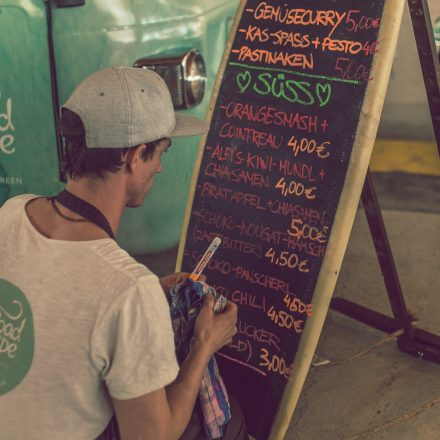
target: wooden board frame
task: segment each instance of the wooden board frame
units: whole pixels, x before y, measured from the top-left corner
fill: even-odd
[[[354,221],[377,132],[391,70],[405,4],[405,0],[385,0],[379,33],[380,49],[373,59],[372,70],[373,81],[368,83],[361,111],[347,172],[325,254],[319,274],[313,296],[314,312],[313,318],[307,320],[292,367],[292,371],[277,412],[270,434],[269,440],[283,439],[287,430],[308,372],[328,310]],[[181,269],[188,227],[207,135],[201,138],[192,179],[177,258],[176,271]],[[206,119],[209,124],[212,118],[220,87],[237,29],[247,0],[242,0],[238,8],[213,90]]]

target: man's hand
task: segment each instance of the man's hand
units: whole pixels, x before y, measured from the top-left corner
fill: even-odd
[[[207,295],[204,299],[203,305],[196,319],[194,330],[194,343],[207,347],[212,354],[232,341],[232,337],[237,333],[237,308],[236,304],[230,301],[226,301],[226,306],[222,312],[214,314],[213,308],[214,304],[214,300],[211,295]]]
[[[190,274],[185,272],[180,272],[168,275],[167,275],[158,279],[162,288],[168,297],[170,291],[172,287],[188,278]]]
[[[167,275],[159,279],[160,284],[166,295],[168,297],[171,289],[177,284],[183,281],[187,278],[189,277],[190,273],[183,272],[179,272],[173,274]],[[199,281],[206,281],[206,277],[202,274],[199,278]]]
[[[195,323],[194,334],[195,332],[195,342],[200,344],[212,354],[225,345],[231,342],[232,338],[237,332],[237,306],[232,301],[227,301],[225,308],[222,313],[214,314],[213,308],[214,301],[211,295],[207,295],[204,299],[203,304]],[[172,287],[188,278],[191,274],[184,272],[167,275],[159,279],[161,285],[168,298]],[[206,281],[206,277],[203,275],[199,276],[199,281]]]

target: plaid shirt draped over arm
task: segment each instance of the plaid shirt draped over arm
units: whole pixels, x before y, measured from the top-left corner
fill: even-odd
[[[189,351],[194,332],[194,323],[202,304],[202,297],[208,294],[214,297],[214,313],[222,312],[226,303],[226,298],[216,292],[214,288],[203,282],[197,282],[187,279],[172,288],[170,293],[171,297],[170,311],[175,340],[177,358],[180,364],[184,361]],[[227,424],[231,418],[228,396],[222,379],[219,373],[215,357],[211,356],[203,375],[199,395],[204,421],[205,428],[208,438],[215,439],[223,436],[223,426]]]

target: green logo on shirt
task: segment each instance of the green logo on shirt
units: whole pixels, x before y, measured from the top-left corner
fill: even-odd
[[[6,394],[17,386],[24,378],[28,372],[32,363],[34,351],[34,331],[32,313],[30,306],[23,292],[16,286],[0,278],[0,396]]]

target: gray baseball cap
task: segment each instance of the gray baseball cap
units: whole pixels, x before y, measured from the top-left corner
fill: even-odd
[[[205,122],[189,115],[175,112],[169,91],[165,83],[159,75],[152,71],[147,69],[123,67],[109,67],[94,73],[89,76],[80,83],[63,107],[77,114],[81,119],[85,128],[86,142],[88,148],[111,148],[130,147],[149,142],[165,137],[174,138],[198,135],[207,132],[209,127]]]

